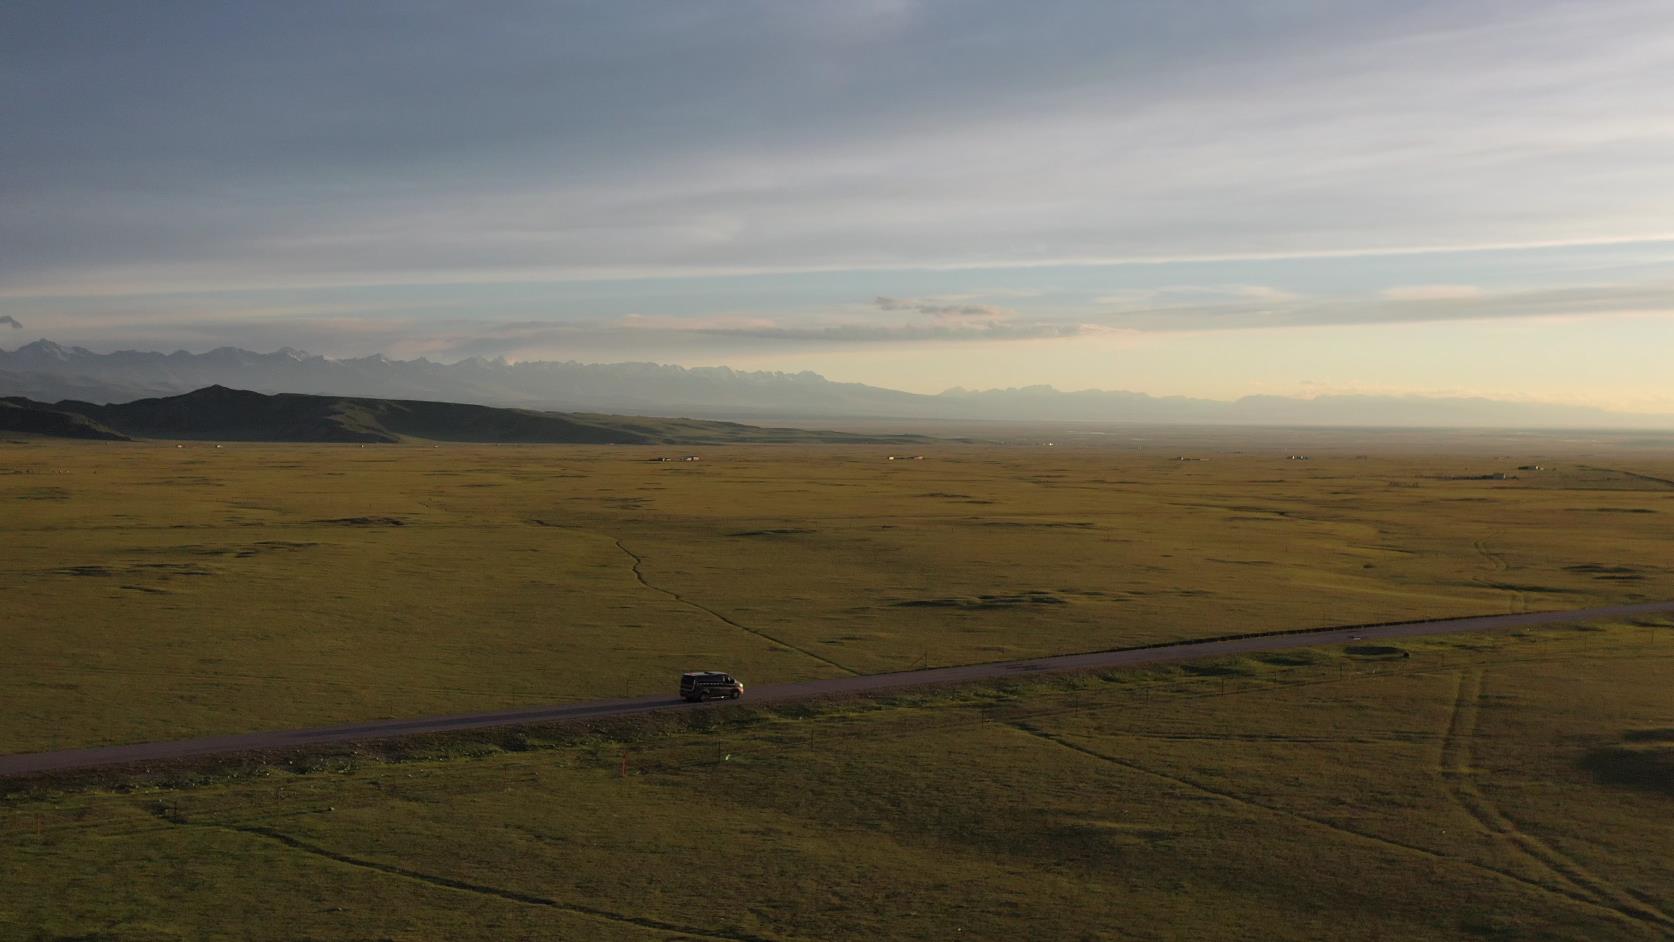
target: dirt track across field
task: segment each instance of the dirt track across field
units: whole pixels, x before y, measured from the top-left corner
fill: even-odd
[[[1435,635],[1513,630],[1538,626],[1674,613],[1674,600],[1566,611],[1525,613],[1258,633],[1188,642],[1023,660],[850,677],[748,688],[746,704],[772,704],[828,696],[869,694],[915,687],[991,680],[1024,674],[1118,669],[1296,648]],[[212,755],[283,751],[308,746],[497,727],[556,723],[705,707],[663,695],[454,716],[382,721],[293,731],[260,732],[183,740],[0,756],[0,777],[14,777],[109,766],[141,766]]]

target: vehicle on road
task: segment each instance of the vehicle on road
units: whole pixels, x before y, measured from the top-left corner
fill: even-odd
[[[711,699],[740,699],[744,690],[744,685],[727,673],[716,671],[696,671],[683,673],[680,683],[680,693],[682,698],[689,702],[698,702]]]

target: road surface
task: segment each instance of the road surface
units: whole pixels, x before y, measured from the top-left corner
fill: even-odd
[[[1527,613],[1250,634],[1214,639],[1053,657],[749,687],[745,703],[772,704],[826,696],[875,693],[914,687],[998,679],[1023,674],[1128,668],[1286,649],[1447,634],[1512,630],[1546,625],[1674,613],[1674,600],[1566,611]],[[453,716],[380,721],[293,731],[261,732],[172,741],[0,756],[0,777],[15,777],[120,765],[143,766],[205,756],[291,750],[301,747],[477,729],[618,717],[661,711],[701,709],[706,707],[663,695]]]

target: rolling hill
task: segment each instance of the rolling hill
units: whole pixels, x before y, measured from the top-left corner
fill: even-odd
[[[55,437],[103,440],[130,440],[127,436],[108,428],[84,415],[20,397],[0,397],[0,431]]]
[[[670,444],[874,442],[923,442],[926,437],[907,435],[873,436],[789,428],[769,428],[718,421],[539,411],[442,402],[288,394],[269,395],[215,385],[176,396],[105,405],[69,400],[50,404],[19,397],[0,399],[0,430],[49,436],[112,440],[137,439],[297,442],[391,443],[411,440],[504,443]]]

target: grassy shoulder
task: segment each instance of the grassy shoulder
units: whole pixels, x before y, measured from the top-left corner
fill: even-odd
[[[1,801],[0,936],[47,939],[298,938],[483,939],[528,936],[640,939],[991,938],[1402,938],[1642,939],[1672,932],[1663,863],[1674,849],[1664,823],[1674,809],[1674,705],[1667,699],[1674,633],[1666,626],[1624,625],[1296,651],[1133,672],[1046,678],[764,710],[722,708],[676,719],[438,739],[389,750],[325,752],[284,764],[197,769],[172,784],[141,780],[11,792]]]

